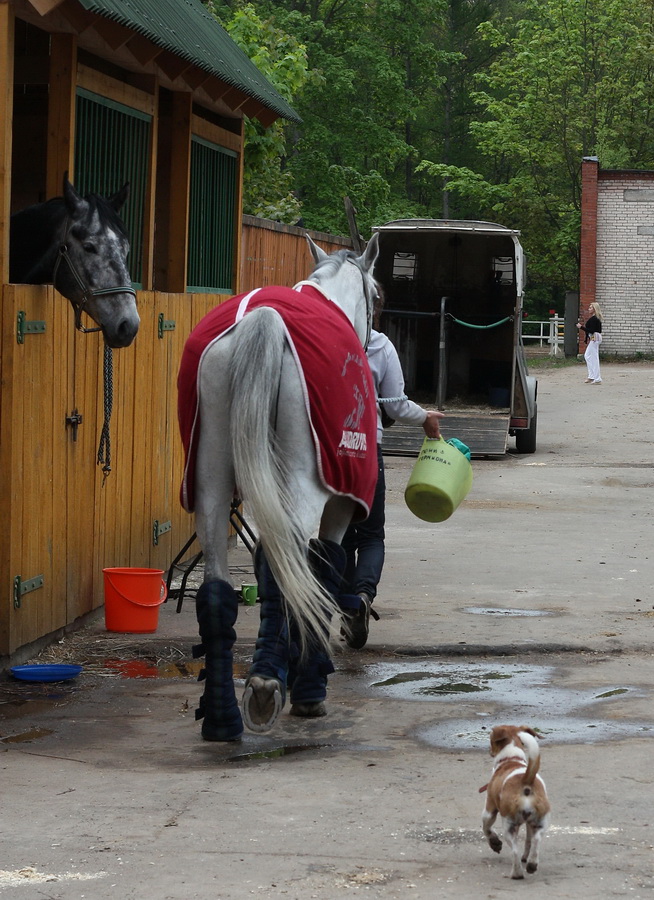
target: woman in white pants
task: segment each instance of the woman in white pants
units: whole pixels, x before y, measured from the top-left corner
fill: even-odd
[[[592,314],[584,325],[577,323],[577,328],[585,331],[586,336],[585,340],[587,345],[584,356],[587,365],[588,375],[585,383],[601,384],[602,380],[600,372],[599,350],[602,340],[602,314],[598,303],[591,303],[589,308]]]

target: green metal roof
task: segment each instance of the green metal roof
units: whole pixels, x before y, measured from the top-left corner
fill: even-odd
[[[290,121],[301,121],[300,117],[275,89],[199,0],[78,0],[85,9],[110,19],[145,36],[155,44],[192,63],[261,102],[264,106]]]

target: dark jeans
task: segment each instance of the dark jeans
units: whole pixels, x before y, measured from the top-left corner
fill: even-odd
[[[350,525],[341,543],[346,552],[347,559],[341,591],[345,594],[354,594],[365,593],[374,600],[383,569],[385,553],[385,474],[381,446],[377,445],[378,461],[378,481],[369,517],[365,521]]]

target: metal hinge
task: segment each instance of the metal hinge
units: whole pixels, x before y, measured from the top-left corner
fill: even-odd
[[[20,310],[17,315],[16,332],[16,339],[18,344],[23,344],[25,335],[30,334],[38,334],[45,333],[46,329],[46,322],[37,320],[27,320],[25,311]]]
[[[175,330],[176,324],[175,320],[165,320],[163,312],[158,315],[158,338],[163,340],[164,332],[171,331]]]
[[[171,521],[161,523],[157,520],[154,520],[153,525],[153,545],[157,546],[159,541],[159,537],[164,534],[171,530],[172,526]]]
[[[14,576],[13,588],[14,608],[19,609],[21,605],[21,599],[23,595],[43,587],[44,583],[44,575],[39,575],[27,580],[22,580],[21,576]]]

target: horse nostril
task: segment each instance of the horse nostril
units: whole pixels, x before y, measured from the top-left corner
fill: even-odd
[[[116,331],[116,338],[118,346],[124,347],[129,346],[137,334],[139,322],[129,318],[123,318],[118,324]]]

